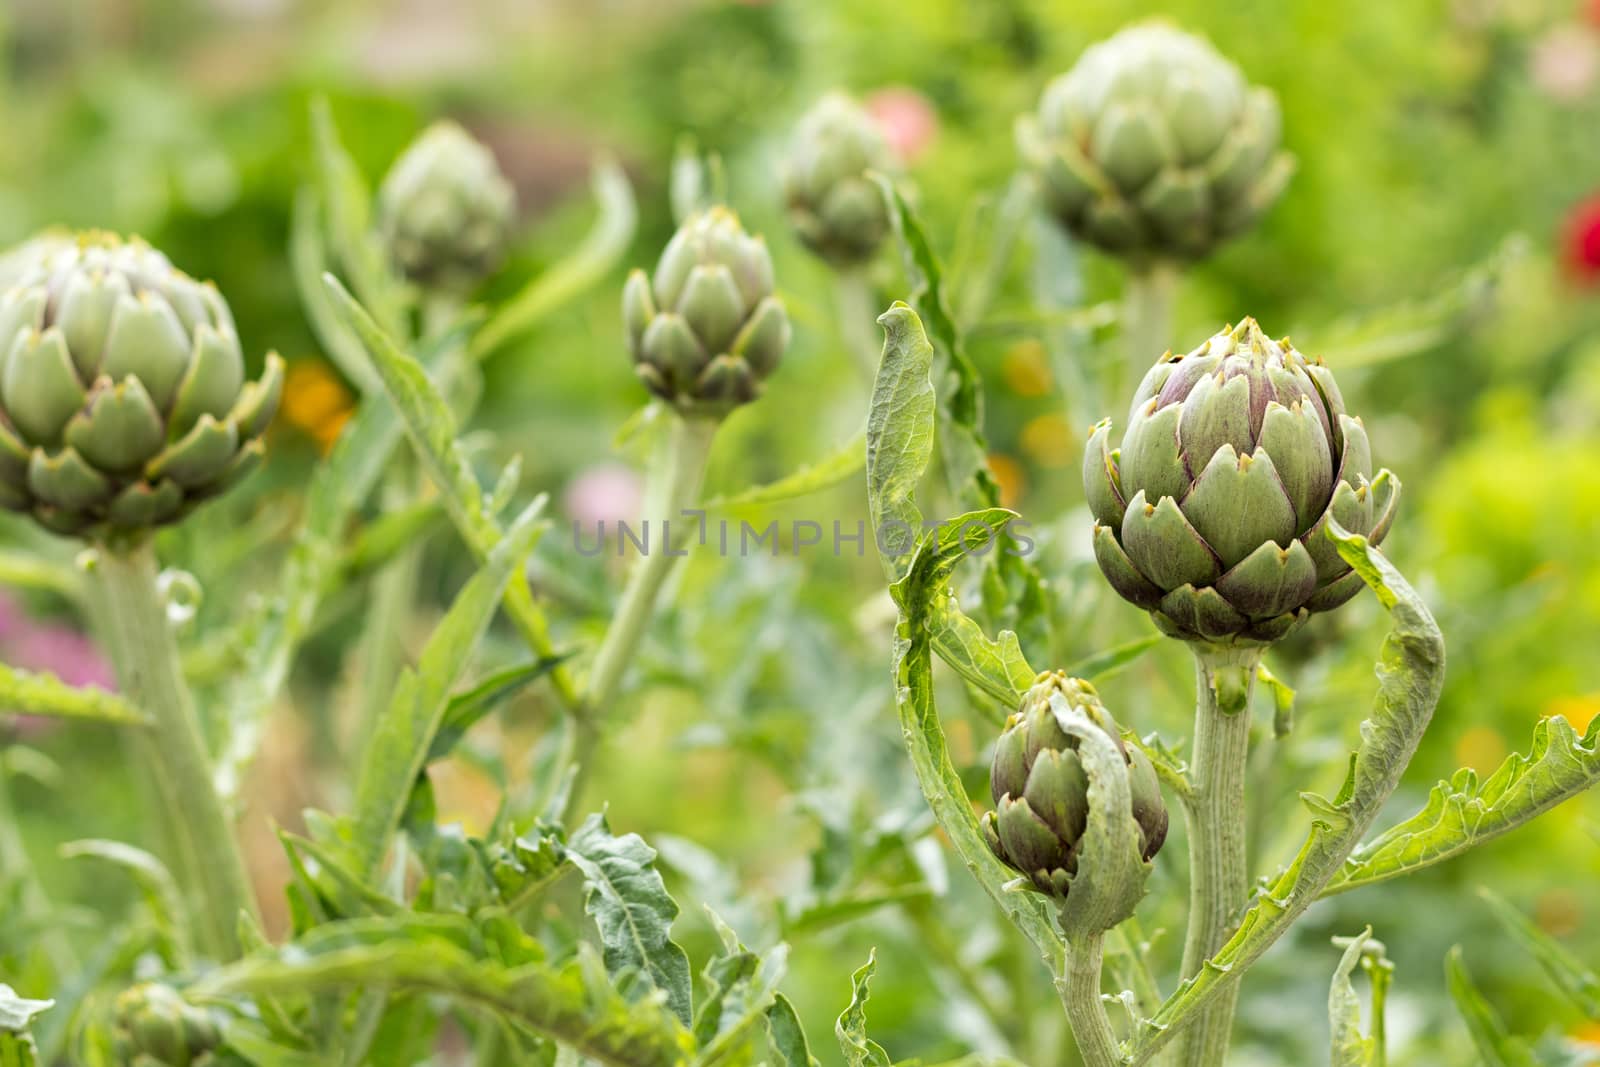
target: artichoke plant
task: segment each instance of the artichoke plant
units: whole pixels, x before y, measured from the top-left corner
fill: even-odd
[[[491,152],[458,124],[442,120],[432,125],[396,160],[380,186],[378,198],[379,228],[396,264],[407,278],[426,287],[453,289],[468,288],[497,267],[512,227],[516,196]]]
[[[1338,554],[1325,532],[1330,521],[1381,544],[1395,516],[1400,485],[1387,469],[1373,476],[1370,444],[1361,419],[1348,415],[1334,378],[1322,363],[1308,360],[1288,343],[1271,340],[1248,318],[1186,355],[1163,355],[1139,385],[1119,450],[1110,448],[1111,420],[1097,424],[1088,443],[1083,477],[1094,524],[1095,558],[1115,591],[1151,613],[1159,628],[1173,636],[1200,643],[1259,645],[1278,640],[1315,612],[1330,610],[1354,596],[1364,584]]]
[[[200,1067],[213,1059],[211,1052],[222,1042],[220,1029],[207,1011],[187,1002],[172,987],[153,982],[137,985],[119,994],[114,1004],[115,1045],[118,1062],[133,1067]]]
[[[1140,855],[1147,863],[1163,847],[1169,820],[1155,771],[1145,753],[1124,743],[1118,725],[1101,704],[1093,685],[1059,671],[1041,674],[1007,722],[997,744],[991,768],[991,794],[996,809],[985,814],[980,825],[989,848],[1003,863],[1022,873],[1040,891],[1063,901],[1077,872],[1079,853],[1089,817],[1089,779],[1077,752],[1079,741],[1060,727],[1050,706],[1051,697],[1058,693],[1108,735],[1126,758],[1133,817],[1140,833]]]
[[[1292,158],[1279,149],[1281,117],[1272,92],[1248,86],[1238,69],[1205,41],[1159,22],[1132,26],[1085,51],[1075,66],[1046,87],[1037,114],[1018,123],[1019,148],[1026,162],[1038,176],[1047,207],[1072,234],[1107,251],[1136,260],[1190,260],[1205,256],[1220,242],[1247,229],[1278,198],[1294,169]]]
[[[746,234],[734,212],[715,206],[686,219],[663,251],[652,277],[637,269],[629,275],[623,294],[624,324],[637,375],[651,392],[687,414],[720,414],[757,397],[762,382],[775,368],[790,338],[790,324],[782,301],[775,294],[771,257],[762,238]]]
[[[889,147],[871,116],[843,93],[829,93],[802,118],[791,145],[783,177],[784,196],[793,228],[803,244],[818,256],[836,266],[851,266],[872,257],[890,228],[888,213],[881,191],[867,178],[868,171],[888,171],[893,165]]]
[[[23,257],[12,286],[0,297],[0,506],[31,514],[48,529],[67,534],[133,532],[175,521],[255,468],[264,452],[262,436],[279,403],[283,376],[282,362],[271,354],[261,379],[246,383],[240,346],[229,308],[215,286],[194,281],[144,242],[90,233],[69,242],[50,240]]]

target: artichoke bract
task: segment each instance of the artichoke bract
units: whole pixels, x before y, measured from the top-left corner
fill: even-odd
[[[114,1035],[118,1062],[134,1067],[198,1067],[213,1060],[211,1053],[222,1043],[221,1030],[207,1011],[184,1000],[173,988],[157,983],[143,983],[120,993],[114,1003]]]
[[[1325,531],[1331,520],[1378,545],[1390,529],[1398,503],[1400,483],[1387,469],[1373,476],[1369,439],[1360,419],[1349,415],[1330,370],[1262,332],[1252,318],[1225,330],[1185,356],[1164,355],[1146,375],[1136,394],[1120,449],[1110,448],[1111,420],[1096,424],[1088,445],[1083,477],[1094,524],[1095,557],[1112,587],[1126,599],[1150,611],[1159,628],[1170,635],[1201,643],[1259,645],[1278,640],[1315,612],[1333,609],[1354,596],[1364,584],[1339,555]]]
[[[455,122],[441,121],[432,125],[400,155],[382,182],[378,197],[379,228],[392,257],[407,278],[421,285],[449,289],[467,288],[489,274],[499,263],[511,231],[515,209],[515,193],[490,151]]]
[[[851,266],[872,257],[889,230],[888,210],[879,188],[866,176],[869,171],[887,172],[894,166],[889,147],[871,116],[843,93],[829,93],[802,118],[789,151],[783,177],[784,195],[793,228],[802,243],[819,257],[838,266]]]
[[[763,380],[775,369],[790,338],[791,327],[782,301],[774,294],[773,262],[762,238],[746,234],[735,214],[724,207],[715,207],[686,219],[664,250],[652,277],[637,269],[630,274],[623,292],[623,321],[637,375],[651,392],[687,414],[719,415],[757,397]]]
[[[258,465],[264,450],[262,436],[279,403],[283,378],[282,360],[269,354],[261,379],[247,383],[238,336],[227,303],[213,285],[195,281],[142,241],[92,234],[38,248],[0,299],[0,506],[30,514],[54,532],[92,535],[136,531],[176,521],[202,501],[220,493]]]
[[[1132,813],[1140,834],[1140,857],[1148,863],[1164,844],[1168,827],[1168,815],[1153,766],[1143,752],[1124,743],[1118,726],[1101,703],[1092,684],[1057,671],[1041,674],[1009,718],[996,746],[991,769],[991,794],[996,809],[985,814],[980,824],[986,841],[996,857],[1028,878],[1036,889],[1063,901],[1077,872],[1080,848],[1089,818],[1089,778],[1077,753],[1079,741],[1060,727],[1049,702],[1057,692],[1110,737],[1127,761]]]
[[[1291,157],[1279,150],[1281,118],[1276,98],[1269,90],[1249,87],[1238,69],[1205,41],[1162,23],[1147,23],[1128,28],[1085,51],[1075,66],[1046,87],[1037,115],[1025,117],[1018,125],[1019,148],[1028,166],[1037,173],[1048,210],[1075,236],[1109,252],[1136,260],[1190,260],[1205,256],[1220,242],[1249,228],[1279,196],[1295,168]]]

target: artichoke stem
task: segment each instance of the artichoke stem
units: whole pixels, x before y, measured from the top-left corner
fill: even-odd
[[[840,333],[850,353],[870,383],[874,381],[877,374],[881,350],[877,320],[880,313],[873,288],[864,266],[840,267],[836,272],[836,302]]]
[[[1228,939],[1248,893],[1249,881],[1246,842],[1245,780],[1250,728],[1249,703],[1261,650],[1196,647],[1197,704],[1191,767],[1193,790],[1186,803],[1190,873],[1190,907],[1182,970],[1185,980],[1200,971],[1204,964]],[[1221,1067],[1225,1060],[1239,985],[1232,983],[1195,1017],[1185,1030],[1177,1062],[1184,1067]]]
[[[1056,978],[1056,985],[1081,1057],[1086,1067],[1116,1067],[1124,1062],[1101,995],[1101,980],[1103,961],[1103,935],[1095,935],[1068,939],[1062,973]]]
[[[201,945],[217,961],[238,959],[237,924],[241,911],[256,915],[256,906],[228,815],[217,792],[198,717],[180,668],[178,651],[157,581],[158,569],[150,537],[142,536],[130,541],[100,545],[84,557],[99,626],[122,691],[153,719],[149,729],[129,732],[132,759],[144,768],[157,803],[169,859],[182,886]]]
[[[712,417],[674,414],[668,444],[650,481],[645,512],[651,544],[634,566],[591,668],[584,703],[589,715],[576,732],[571,757],[575,772],[567,800],[566,822],[581,810],[582,788],[604,722],[609,718],[624,675],[637,650],[662,589],[695,538],[704,537],[704,516],[698,521],[683,512],[697,503],[713,438],[721,420]],[[672,544],[666,543],[669,530],[673,535]]]
[[[1127,278],[1123,295],[1122,329],[1126,347],[1126,357],[1116,374],[1119,380],[1101,383],[1106,395],[1116,397],[1126,394],[1124,378],[1130,373],[1134,382],[1172,346],[1173,307],[1181,274],[1180,268],[1174,263],[1157,260],[1133,268]]]

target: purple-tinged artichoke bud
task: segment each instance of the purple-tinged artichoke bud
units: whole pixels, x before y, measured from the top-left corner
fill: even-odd
[[[762,238],[746,234],[735,214],[724,207],[715,207],[686,219],[662,253],[653,277],[638,269],[629,276],[623,294],[624,326],[637,375],[651,392],[687,414],[720,415],[757,397],[764,379],[775,369],[790,338],[790,324],[782,301],[775,294],[771,257]]]
[[[1286,635],[1312,614],[1342,605],[1362,588],[1361,578],[1345,564],[1325,532],[1330,520],[1378,545],[1389,531],[1397,508],[1400,481],[1386,469],[1373,476],[1370,445],[1362,421],[1347,414],[1332,375],[1322,363],[1309,361],[1288,343],[1271,340],[1248,318],[1185,356],[1163,355],[1140,384],[1119,450],[1110,449],[1111,421],[1097,424],[1087,447],[1084,476],[1087,499],[1096,520],[1093,534],[1096,557],[1109,583],[1126,599],[1148,610],[1163,632],[1192,642],[1263,646]]]
[[[420,285],[445,289],[468,289],[498,266],[512,227],[515,211],[515,193],[489,149],[451,120],[434,123],[401,154],[381,183],[378,199],[379,228],[394,260],[406,277]]]
[[[199,1067],[212,1061],[212,1052],[222,1041],[220,1029],[207,1011],[187,1002],[173,988],[157,983],[144,983],[126,990],[117,996],[114,1006],[114,1032],[118,1061],[138,1067]]]
[[[201,502],[224,491],[259,464],[264,450],[262,435],[276,410],[282,389],[283,362],[272,354],[259,381],[246,382],[240,345],[229,308],[216,287],[189,278],[149,245],[104,234],[86,234],[70,242],[41,245],[0,299],[0,505],[32,515],[54,532],[89,535],[142,530],[177,521]]]
[[[1073,68],[1046,87],[1036,116],[1026,116],[1018,125],[1019,148],[1026,163],[1038,175],[1047,208],[1077,238],[1132,260],[1193,260],[1207,255],[1217,244],[1248,229],[1280,195],[1295,167],[1290,156],[1279,150],[1281,118],[1276,98],[1269,90],[1249,87],[1238,69],[1207,42],[1160,22],[1135,25],[1086,50]]]
[[[1118,726],[1100,702],[1093,685],[1058,671],[1041,674],[1006,724],[996,746],[991,769],[991,792],[995,810],[985,814],[980,825],[990,849],[1002,862],[1024,875],[1039,891],[1064,901],[1076,876],[1090,817],[1090,774],[1079,752],[1081,740],[1061,728],[1050,703],[1058,693],[1113,742],[1126,764],[1132,816],[1139,832],[1138,851],[1141,860],[1149,862],[1165,842],[1169,818],[1154,768],[1142,751],[1125,743]]]
[[[880,189],[867,177],[868,171],[889,172],[895,165],[887,143],[872,117],[845,94],[829,93],[807,112],[798,126],[784,169],[784,196],[795,233],[808,249],[835,266],[851,266],[872,257],[889,230],[889,213]]]

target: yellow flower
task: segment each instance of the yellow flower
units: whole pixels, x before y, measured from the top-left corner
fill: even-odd
[[[1026,477],[1023,467],[1013,457],[1000,453],[991,453],[987,458],[987,464],[1000,490],[1000,501],[1003,506],[1013,507],[1026,491]]]
[[[1021,447],[1033,461],[1043,467],[1054,468],[1070,466],[1079,454],[1079,443],[1067,419],[1060,414],[1052,413],[1035,417],[1024,424],[1020,437]]]
[[[1580,735],[1585,734],[1593,721],[1600,712],[1600,692],[1559,697],[1549,701],[1544,710],[1544,716],[1551,717],[1559,715],[1565,718]]]
[[[316,441],[322,452],[329,451],[353,411],[352,398],[348,390],[323,362],[304,358],[290,365],[285,383],[281,412],[284,419]]]
[[[1008,387],[1016,394],[1023,397],[1035,397],[1047,395],[1052,388],[1053,378],[1042,343],[1035,339],[1026,339],[1012,346],[1005,354],[1002,364],[1002,375]]]
[[[1481,775],[1489,774],[1502,763],[1507,753],[1505,740],[1497,730],[1486,726],[1478,726],[1467,730],[1460,737],[1455,748],[1455,759],[1458,764],[1472,767]]]

